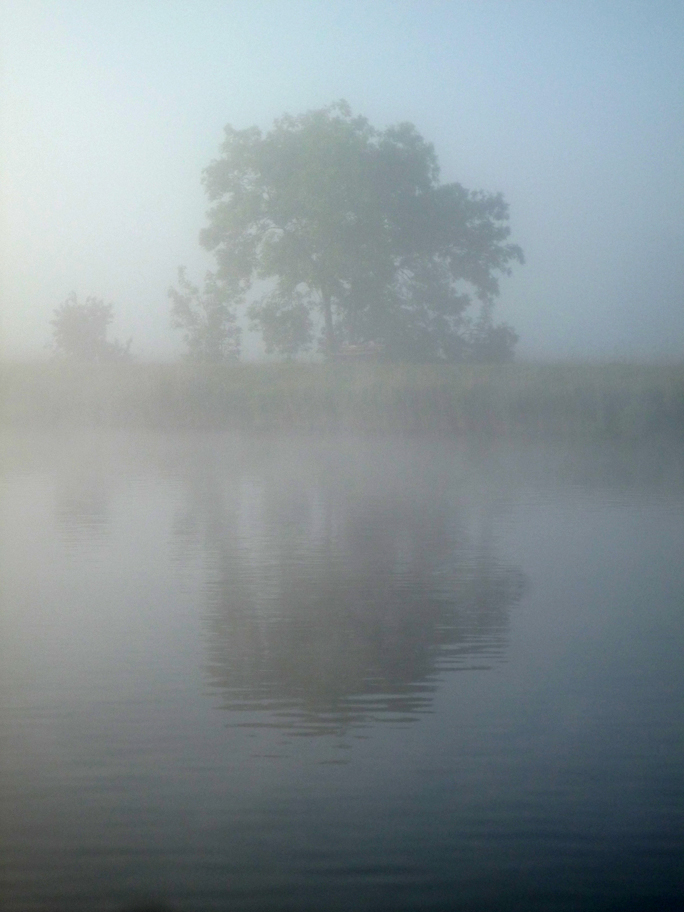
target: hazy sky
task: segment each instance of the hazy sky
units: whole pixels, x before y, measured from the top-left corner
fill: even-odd
[[[498,315],[519,330],[521,356],[683,357],[684,353],[684,2],[553,2],[417,2],[357,0],[194,2],[125,2],[6,2],[0,2],[1,91],[0,95],[1,343],[7,357],[46,352],[52,311],[72,291],[113,301],[117,318],[113,335],[132,339],[136,355],[162,357],[181,350],[179,336],[170,329],[167,290],[182,263],[197,280],[213,262],[197,245],[207,206],[201,183],[201,170],[217,155],[224,125],[269,127],[281,113],[296,114],[344,98],[377,127],[408,120],[436,147],[444,181],[458,181],[469,188],[503,192],[509,203],[513,237],[524,249],[528,262],[503,283]]]

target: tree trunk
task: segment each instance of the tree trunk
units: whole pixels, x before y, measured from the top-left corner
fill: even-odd
[[[323,291],[322,297],[325,325],[325,339],[326,355],[329,357],[337,351],[337,340],[335,334],[332,313],[332,304],[329,296]]]

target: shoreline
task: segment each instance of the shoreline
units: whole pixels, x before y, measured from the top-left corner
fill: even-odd
[[[362,433],[434,433],[455,436],[474,434],[552,438],[599,437],[642,439],[658,436],[684,436],[684,364],[666,365],[623,363],[586,364],[566,363],[455,364],[335,363],[229,363],[220,365],[135,363],[98,365],[51,361],[0,365],[0,425],[5,426],[92,426],[173,429],[201,429],[339,431]]]

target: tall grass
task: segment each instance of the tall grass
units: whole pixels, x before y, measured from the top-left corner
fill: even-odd
[[[253,430],[287,429],[459,434],[470,433],[563,437],[588,435],[639,438],[661,434],[684,435],[684,366],[609,364],[408,365],[402,364],[228,364],[224,365],[158,364],[94,365],[52,362],[0,366],[0,421],[5,425],[93,425],[174,428],[237,428]]]

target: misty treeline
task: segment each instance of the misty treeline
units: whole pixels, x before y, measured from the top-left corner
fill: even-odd
[[[283,115],[265,135],[256,126],[241,131],[227,125],[219,157],[204,170],[203,181],[211,206],[199,243],[215,256],[216,266],[198,286],[180,268],[177,285],[169,290],[172,326],[181,331],[191,361],[218,362],[239,357],[243,317],[261,334],[266,352],[290,358],[311,350],[326,356],[367,355],[405,361],[506,361],[512,358],[517,335],[509,325],[494,323],[492,314],[501,275],[509,274],[512,262],[524,262],[520,247],[509,242],[508,207],[501,194],[465,190],[459,183],[442,184],[436,152],[411,123],[404,123],[379,131],[342,101],[298,116]],[[56,312],[52,322],[55,352],[84,360],[99,361],[129,357],[130,346],[106,340],[112,309],[94,297],[81,304],[73,294]]]
[[[441,184],[436,150],[407,122],[378,131],[363,117],[354,115],[345,101],[295,117],[285,114],[266,135],[256,126],[241,131],[227,125],[219,157],[204,170],[203,183],[211,205],[199,242],[216,257],[216,270],[207,275],[203,289],[190,282],[181,269],[178,287],[170,289],[173,325],[182,331],[191,357],[213,361],[237,355],[241,341],[237,312],[245,305],[252,329],[260,331],[267,352],[292,357],[315,346],[328,357],[346,351],[381,353],[400,360],[510,360],[517,337],[511,326],[493,323],[492,312],[501,274],[509,274],[512,261],[524,262],[521,248],[509,242],[508,208],[501,194],[468,191],[458,183]],[[257,279],[266,288],[246,303]]]

